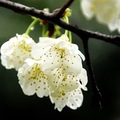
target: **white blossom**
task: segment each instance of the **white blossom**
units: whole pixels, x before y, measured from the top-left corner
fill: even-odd
[[[60,37],[56,39],[43,37],[44,38],[40,38],[40,42],[35,46],[34,47],[31,53],[33,58],[35,59],[39,59],[43,61],[44,67],[44,69],[51,69],[51,70],[57,67],[58,69],[58,67],[62,67],[68,75],[69,74],[73,74],[71,73],[77,74],[81,71],[82,65],[82,59],[84,60],[85,58],[83,54],[78,50],[78,46],[76,44],[70,43],[68,40],[68,38],[65,34]]]
[[[62,111],[62,109],[66,106],[70,107],[72,109],[76,109],[82,105],[83,101],[83,95],[81,89],[87,90],[86,86],[87,82],[87,75],[85,70],[83,68],[79,74],[81,75],[75,76],[74,74],[70,74],[70,75],[65,73],[64,69],[61,68],[57,68],[52,71],[48,71],[48,75],[47,73],[48,79],[48,84],[51,91],[50,98],[51,102],[55,104],[55,109],[59,109],[57,110]]]
[[[49,88],[47,82],[47,77],[42,70],[42,67],[40,62],[29,58],[25,60],[25,64],[21,67],[19,68],[18,73],[19,83],[24,93],[24,94],[28,95],[32,95],[36,93],[39,97],[48,96],[49,92]]]
[[[10,40],[4,43],[1,47],[1,57],[2,65],[6,67],[8,69],[15,68],[17,70],[22,66],[24,61],[26,58],[31,57],[31,48],[34,44],[35,46],[35,43],[32,38],[31,39],[28,35],[24,34],[22,35],[16,34],[16,36],[11,38]]]
[[[118,30],[120,33],[120,0],[80,0],[80,6],[82,10],[82,11],[86,18],[90,19],[94,17],[95,16],[98,22],[102,23],[103,24],[107,25],[110,31]]]
[[[82,60],[86,60],[85,59],[84,55],[80,52],[77,45],[69,42],[69,41],[68,37],[64,34],[62,36],[56,39],[55,38],[41,37],[39,43],[35,45],[32,49],[31,56],[32,54],[33,59],[40,61],[42,64],[44,73],[47,77],[47,82],[50,90],[49,95],[51,102],[55,104],[55,108],[59,110],[60,112],[66,106],[70,107],[72,109],[76,109],[82,105],[83,99],[83,95],[81,89],[86,90],[87,90],[86,85],[88,81],[87,79],[87,75],[86,71],[83,67],[82,64]]]

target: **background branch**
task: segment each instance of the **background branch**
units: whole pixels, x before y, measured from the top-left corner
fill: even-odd
[[[85,37],[83,39],[83,45],[86,58],[86,63],[88,67],[89,72],[92,83],[93,92],[92,97],[93,99],[92,100],[94,106],[96,104],[99,108],[100,110],[102,107],[102,96],[98,87],[95,77],[92,66],[89,52],[88,43],[89,38]]]

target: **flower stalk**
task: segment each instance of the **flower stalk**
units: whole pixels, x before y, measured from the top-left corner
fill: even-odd
[[[33,22],[29,25],[25,33],[25,34],[29,35],[30,31],[33,29],[34,29],[35,24],[40,20],[38,18],[34,18]]]

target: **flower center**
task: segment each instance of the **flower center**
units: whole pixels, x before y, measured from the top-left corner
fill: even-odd
[[[28,71],[28,75],[29,73],[31,75],[29,79],[29,80],[36,79],[37,80],[41,78],[46,79],[46,77],[44,73],[43,74],[43,70],[42,72],[38,64],[37,64],[31,68],[32,69]],[[32,72],[32,73],[31,74],[31,72]]]
[[[60,58],[63,58],[65,54],[65,49],[64,48],[60,48],[59,44],[58,46],[57,44],[54,48],[54,49],[57,53],[58,54],[60,55]]]
[[[31,47],[27,44],[26,43],[24,40],[22,41],[21,41],[18,47],[19,48],[21,49],[21,53],[23,51],[31,52]]]

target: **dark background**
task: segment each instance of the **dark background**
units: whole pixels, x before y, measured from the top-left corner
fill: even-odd
[[[101,92],[103,99],[103,107],[100,111],[95,103],[93,102],[92,97],[93,92],[90,77],[87,85],[88,89],[88,92],[83,91],[84,96],[84,100],[82,106],[76,110],[73,110],[67,107],[65,107],[61,113],[54,109],[54,105],[50,102],[49,98],[39,98],[35,95],[31,96],[26,96],[22,91],[18,83],[17,72],[14,70],[8,70],[3,67],[5,66],[0,65],[0,116],[3,120],[13,118],[11,119],[16,119],[20,118],[22,119],[27,118],[31,118],[35,120],[43,119],[47,119],[47,118],[51,120],[55,119],[71,119],[78,120],[76,119],[85,120],[120,120],[120,48],[116,46],[97,39],[89,39],[89,47],[92,64],[97,83]],[[12,37],[16,35],[16,33],[23,34],[26,30],[28,26],[32,21],[31,17],[27,15],[22,15],[14,12],[5,8],[0,7],[0,46]],[[70,22],[77,25],[82,28],[101,32],[107,34],[115,35],[119,35],[118,31],[110,32],[106,26],[96,22],[95,18],[89,21],[85,19],[82,13],[79,5],[79,1],[75,0],[70,7],[72,10],[72,15],[70,18]],[[67,0],[14,0],[14,1],[25,4],[25,5],[33,7],[40,9],[46,8],[50,8],[50,12],[57,8],[61,7]],[[30,34],[36,42],[38,39],[41,34],[41,26],[35,26],[35,30]],[[83,45],[80,39],[73,33],[73,43],[75,43],[79,46],[80,50],[84,53]],[[87,70],[86,62],[83,62],[84,68]],[[89,72],[88,75],[89,78]]]

